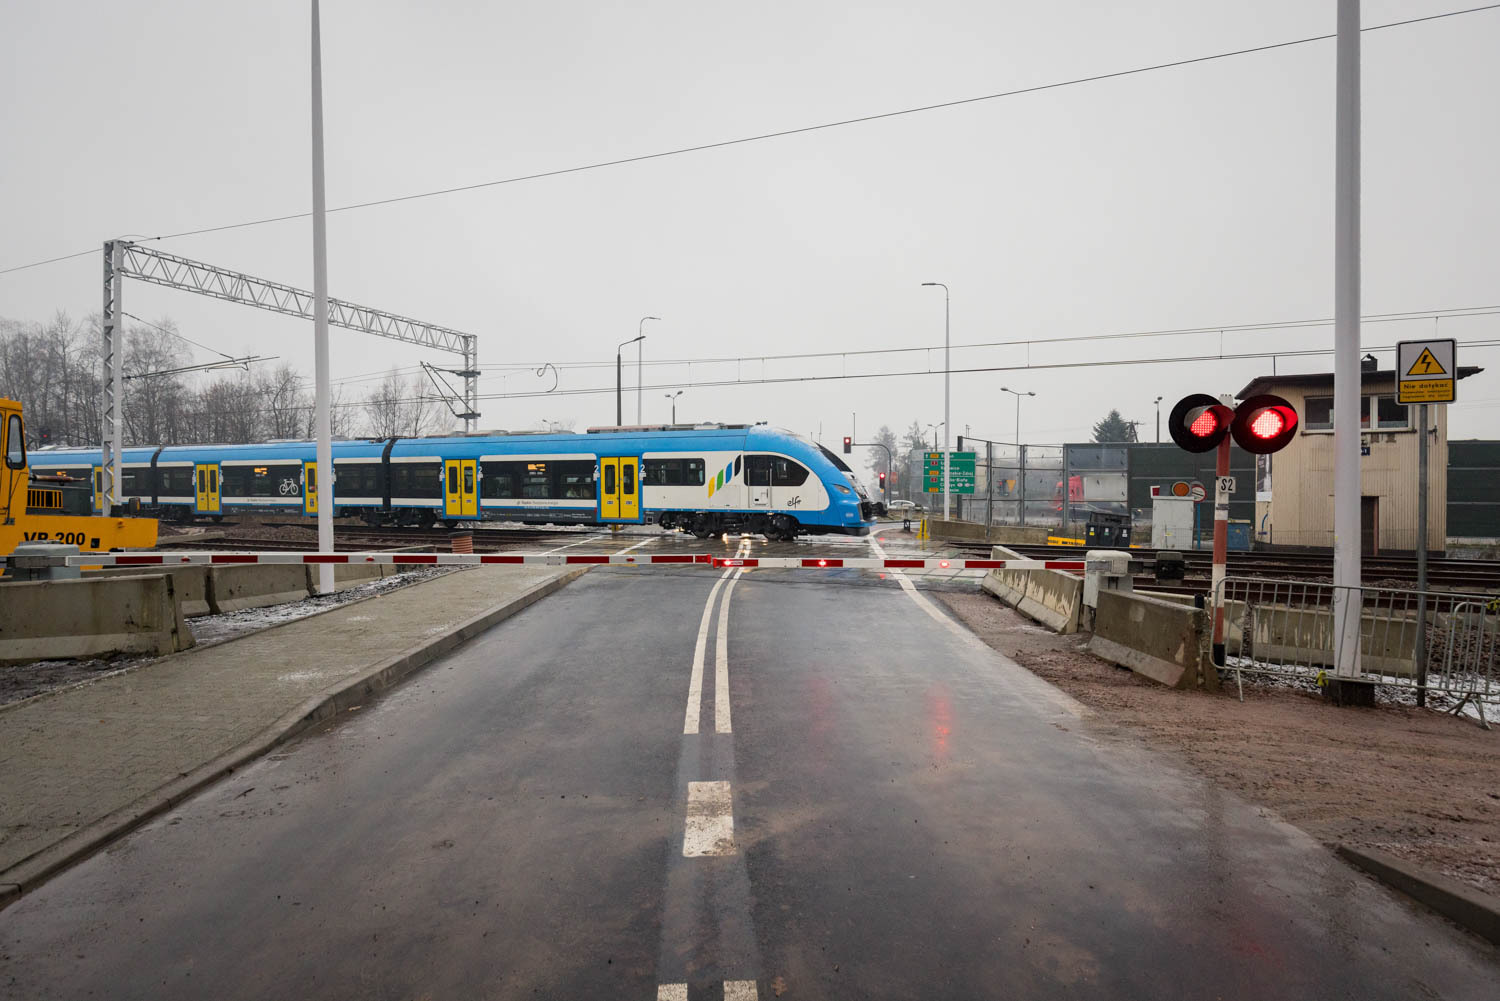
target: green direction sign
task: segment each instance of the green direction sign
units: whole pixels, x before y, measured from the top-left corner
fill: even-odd
[[[975,493],[976,473],[976,452],[952,452],[950,456],[950,493],[971,494]],[[924,454],[924,491],[930,493],[942,493],[943,454],[939,452],[929,452]]]

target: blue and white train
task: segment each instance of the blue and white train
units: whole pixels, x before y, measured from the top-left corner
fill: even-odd
[[[788,540],[800,534],[868,534],[878,509],[847,465],[832,450],[764,425],[713,425],[591,429],[586,433],[492,433],[334,441],[332,498],[316,489],[315,443],[292,441],[245,445],[149,446],[124,448],[122,499],[165,518],[220,517],[226,513],[271,512],[316,516],[319,500],[332,503],[335,516],[354,516],[373,524],[423,525],[495,519],[535,524],[657,524],[705,537],[733,529]],[[94,480],[96,509],[102,499],[99,449],[59,448],[32,452],[34,471]]]

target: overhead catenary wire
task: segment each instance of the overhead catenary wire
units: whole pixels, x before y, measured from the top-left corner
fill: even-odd
[[[1333,318],[1312,319],[1212,325],[1196,327],[1048,337],[1030,337],[1011,340],[953,344],[951,351],[1175,336],[1270,331],[1332,325]],[[803,361],[818,358],[836,358],[929,352],[943,349],[942,344],[907,347],[837,350],[768,355],[724,356],[713,358],[660,359],[643,362],[646,367],[755,363],[789,360]],[[1464,307],[1365,315],[1361,320],[1365,323],[1404,322],[1427,319],[1443,319],[1500,314],[1500,305],[1490,306]],[[612,362],[563,362],[554,364],[554,368],[574,370],[597,368],[615,369]],[[534,369],[537,363],[496,363],[480,367],[488,371],[509,372]]]
[[[360,202],[328,209],[327,214],[347,212],[634,164],[863,124],[1138,75],[1289,48],[1334,39],[1336,35],[1329,33],[1078,77],[958,99],[667,150]],[[142,242],[164,241],[299,220],[311,217],[311,212],[297,212],[146,237]],[[1361,32],[1372,32],[1500,9],[1500,2],[1364,27]],[[100,252],[96,246],[86,250],[0,270],[3,275]]]

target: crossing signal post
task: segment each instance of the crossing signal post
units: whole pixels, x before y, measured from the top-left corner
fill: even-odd
[[[1199,454],[1216,448],[1216,486],[1214,506],[1214,541],[1212,571],[1213,629],[1213,661],[1218,666],[1225,664],[1225,636],[1223,583],[1227,565],[1227,531],[1229,499],[1237,484],[1230,474],[1230,440],[1252,454],[1270,454],[1286,446],[1295,434],[1299,421],[1295,408],[1283,398],[1271,395],[1251,397],[1234,407],[1230,396],[1217,398],[1201,393],[1186,396],[1174,406],[1169,417],[1169,431],[1174,442],[1187,451]]]

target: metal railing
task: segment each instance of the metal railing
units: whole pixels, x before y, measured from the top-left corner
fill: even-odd
[[[1228,577],[1219,586],[1226,617],[1224,669],[1234,671],[1243,698],[1243,674],[1260,674],[1302,679],[1320,685],[1335,674],[1335,636],[1341,629],[1360,638],[1359,680],[1416,694],[1418,704],[1425,704],[1428,693],[1440,693],[1456,701],[1454,714],[1472,702],[1485,728],[1484,704],[1500,699],[1500,675],[1496,675],[1500,642],[1500,595],[1377,587],[1348,587],[1324,583]]]

